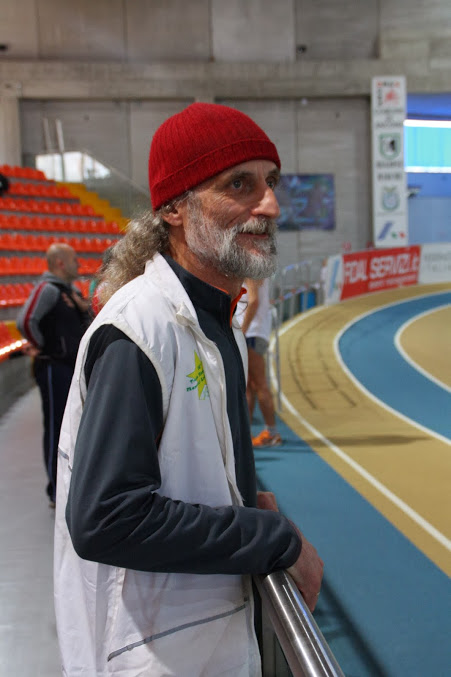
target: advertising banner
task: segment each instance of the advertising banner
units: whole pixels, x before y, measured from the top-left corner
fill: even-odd
[[[343,267],[341,294],[341,300],[366,293],[385,290],[418,283],[420,260],[420,246],[415,245],[411,247],[366,251],[342,255]]]
[[[324,304],[328,305],[338,303],[341,299],[341,293],[343,282],[343,259],[342,255],[336,255],[328,258],[326,263],[321,270],[321,282]]]
[[[371,100],[372,118],[372,165],[373,187],[373,241],[375,247],[404,246],[408,244],[407,186],[404,165],[404,121],[406,114],[406,84],[404,76],[381,76],[372,78],[372,96]]]

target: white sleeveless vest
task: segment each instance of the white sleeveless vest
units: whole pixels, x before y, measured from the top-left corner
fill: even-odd
[[[55,609],[64,676],[177,677],[258,677],[261,673],[259,653],[253,626],[253,605],[250,576],[150,573],[120,568],[83,560],[74,551],[65,520],[65,512],[70,483],[75,443],[86,391],[84,367],[90,337],[102,324],[113,324],[131,338],[143,351],[155,367],[161,383],[165,424],[159,448],[159,455],[162,483],[158,493],[174,499],[216,507],[242,503],[236,483],[232,439],[227,415],[224,367],[218,348],[201,330],[192,304],[183,287],[162,256],[157,255],[147,265],[144,273],[117,292],[99,314],[82,340],[61,431],[58,468],[55,537]],[[247,373],[247,351],[241,331],[235,322],[233,329]]]

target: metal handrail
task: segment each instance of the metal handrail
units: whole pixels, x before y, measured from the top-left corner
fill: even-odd
[[[310,291],[314,291],[317,295],[321,289],[320,272],[319,261],[323,261],[323,257],[314,257],[291,264],[277,271],[272,281],[271,289],[272,321],[273,338],[270,344],[270,350],[267,357],[267,371],[271,372],[271,359],[275,360],[276,370],[277,396],[277,410],[280,414],[282,410],[280,357],[279,336],[279,330],[282,323],[298,314],[307,310],[308,301],[307,296]],[[288,317],[285,316],[285,305],[288,305]],[[301,297],[301,308],[296,304]],[[272,346],[276,346],[273,353]]]
[[[268,575],[255,577],[255,582],[266,610],[272,622],[273,627],[290,669],[294,677],[345,677],[333,654],[301,595],[287,572],[279,571]]]

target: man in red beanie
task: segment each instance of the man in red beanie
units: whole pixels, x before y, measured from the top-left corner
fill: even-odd
[[[276,267],[275,221],[280,211],[274,193],[281,167],[277,150],[264,132],[247,115],[226,106],[196,103],[166,121],[154,135],[149,156],[149,179],[153,212],[132,224],[116,247],[103,279],[104,305],[82,341],[60,439],[55,545],[55,604],[64,675],[207,677],[211,676],[256,677],[262,673],[253,619],[254,609],[251,576],[287,568],[313,611],[321,585],[323,562],[295,525],[279,514],[273,494],[257,492],[246,396],[246,343],[234,315],[244,278],[261,279],[270,276]]]

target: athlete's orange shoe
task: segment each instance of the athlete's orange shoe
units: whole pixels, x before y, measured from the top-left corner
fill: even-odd
[[[252,443],[254,447],[259,448],[271,447],[280,446],[282,443],[282,439],[279,433],[271,434],[269,430],[265,429],[260,433],[256,437],[252,438]]]

